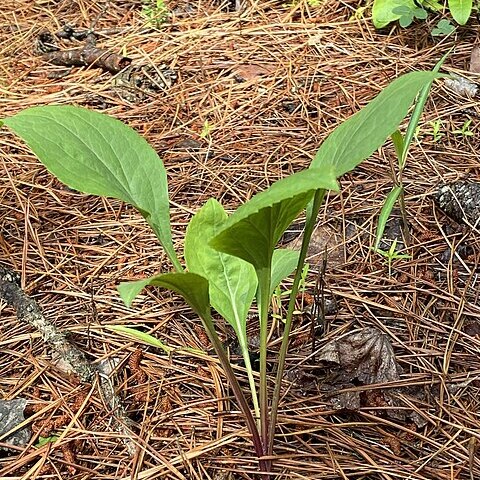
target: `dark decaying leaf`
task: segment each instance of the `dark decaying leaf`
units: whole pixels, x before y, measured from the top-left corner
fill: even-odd
[[[396,360],[392,346],[387,335],[376,329],[371,327],[355,331],[330,342],[321,349],[316,356],[316,360],[329,365],[330,373],[327,380],[321,382],[320,388],[322,392],[328,399],[333,408],[341,410],[357,410],[361,407],[372,407],[377,414],[379,408],[390,418],[399,421],[404,421],[409,417],[419,427],[425,426],[426,420],[411,409],[401,398],[406,395],[422,398],[422,392],[409,388],[391,388],[391,384],[399,380],[402,370]],[[379,388],[362,388],[362,385],[379,385]]]
[[[307,260],[309,264],[315,266],[322,263],[326,252],[328,265],[331,268],[344,263],[344,255],[342,242],[343,240],[342,236],[332,227],[328,225],[317,224],[312,234],[309,245],[307,255]],[[293,250],[300,250],[302,241],[302,237],[298,236],[288,243],[287,247]]]
[[[25,420],[24,411],[27,402],[26,399],[17,398],[19,399],[5,400],[0,400],[0,437],[1,437],[17,427],[19,425]],[[1,441],[13,446],[23,446],[27,444],[31,436],[31,431],[27,426],[16,430]]]
[[[461,181],[440,186],[435,196],[435,200],[438,205],[445,213],[456,221],[460,223],[466,224],[475,228],[478,227],[480,216],[480,183]]]
[[[327,362],[335,364],[338,369],[337,379],[339,383],[350,382],[355,379],[364,384],[386,384],[398,380],[401,370],[395,359],[394,351],[387,336],[375,328],[365,328],[353,332],[329,343],[322,348],[316,356],[317,361]]]

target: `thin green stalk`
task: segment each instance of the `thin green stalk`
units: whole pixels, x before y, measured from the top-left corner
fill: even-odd
[[[238,338],[244,361],[251,393],[252,399],[255,415],[257,422],[257,428],[261,429],[260,424],[260,411],[257,391],[253,374],[249,352],[246,338],[242,338]]]
[[[270,466],[270,462],[261,458],[265,455],[265,448],[261,438],[251,411],[225,351],[221,342],[216,332],[211,316],[203,315],[201,319],[208,336],[219,358],[221,364],[223,368],[244,416],[247,424],[248,429],[251,435],[257,457],[259,458],[259,468],[261,472],[269,472]]]
[[[270,266],[257,271],[258,283],[258,293],[257,297],[258,301],[260,322],[260,383],[259,390],[260,412],[260,434],[264,447],[267,448],[268,442],[268,429],[269,421],[267,373],[267,350],[268,328],[268,312],[270,304],[270,292],[271,270],[271,264]]]
[[[282,341],[280,349],[276,376],[275,387],[273,395],[270,419],[270,427],[268,436],[269,440],[267,454],[272,456],[278,409],[280,399],[281,387],[289,341],[289,338],[295,306],[295,302],[302,276],[302,272],[312,234],[315,226],[315,222],[317,217],[325,195],[325,190],[321,189],[316,191],[310,210],[307,215],[306,223],[302,241],[301,248],[289,301]]]
[[[407,247],[409,247],[411,242],[411,238],[409,230],[408,219],[405,201],[405,197],[403,185],[403,169],[400,169],[398,179],[398,186],[400,186],[400,191],[398,201],[399,201],[400,211],[402,219],[402,228],[405,245]]]

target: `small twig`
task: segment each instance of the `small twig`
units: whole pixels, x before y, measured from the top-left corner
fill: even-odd
[[[112,73],[118,73],[131,63],[131,59],[111,52],[107,50],[98,48],[91,44],[91,42],[87,42],[84,47],[66,50],[61,50],[45,53],[42,58],[55,65],[64,66],[90,66],[96,68],[101,68]]]
[[[101,395],[111,411],[115,421],[115,429],[122,434],[128,451],[131,456],[135,455],[136,446],[131,437],[131,433],[128,427],[132,422],[127,416],[124,408],[119,397],[115,394],[115,390],[109,378],[88,361],[83,352],[67,340],[66,336],[57,329],[43,314],[37,302],[23,292],[20,286],[20,275],[0,265],[0,298],[15,309],[18,320],[27,323],[38,331],[44,341],[50,345],[60,358],[68,362],[74,372],[83,383],[91,383],[98,373],[100,379],[98,387]]]
[[[25,294],[20,287],[20,276],[16,273],[3,266],[0,266],[0,298],[15,309],[19,321],[27,323],[40,332],[43,340],[47,343],[65,360],[71,365],[75,373],[83,383],[91,382],[96,370],[88,361],[82,351],[70,343],[62,333],[48,320],[44,316],[37,302]]]

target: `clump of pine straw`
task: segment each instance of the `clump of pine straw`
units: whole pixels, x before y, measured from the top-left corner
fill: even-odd
[[[36,104],[77,104],[104,111],[128,123],[147,138],[166,162],[170,184],[174,237],[179,240],[192,213],[211,195],[231,209],[277,179],[306,167],[321,142],[341,121],[349,117],[398,75],[413,70],[430,69],[455,42],[455,50],[445,64],[446,71],[464,71],[478,24],[459,30],[457,35],[440,42],[429,36],[430,20],[402,30],[375,31],[368,20],[353,18],[358,2],[331,1],[312,8],[303,0],[291,7],[280,1],[248,1],[244,12],[227,11],[216,2],[170,1],[171,21],[158,30],[148,29],[140,15],[142,2],[78,2],[5,1],[0,12],[1,112],[6,116]],[[247,432],[218,365],[198,329],[199,322],[170,293],[150,289],[130,310],[123,305],[114,289],[118,281],[142,277],[169,268],[166,258],[145,222],[131,208],[115,200],[90,197],[69,190],[50,176],[18,138],[3,129],[1,155],[3,180],[0,190],[1,262],[21,273],[24,290],[38,301],[44,311],[94,362],[116,358],[115,382],[135,425],[136,458],[130,459],[110,422],[111,414],[91,387],[80,386],[76,378],[61,372],[38,335],[4,309],[1,323],[0,358],[3,398],[27,397],[37,410],[31,421],[37,430],[57,418],[59,442],[12,452],[0,459],[0,477],[65,478],[70,469],[62,445],[74,449],[76,478],[109,479],[190,479],[253,478],[257,466]],[[357,227],[343,239],[344,263],[327,269],[326,287],[336,298],[339,308],[319,346],[353,328],[375,326],[390,338],[403,373],[398,386],[406,387],[404,403],[426,421],[423,427],[390,418],[384,405],[369,404],[354,412],[335,412],[319,389],[305,392],[302,384],[286,380],[279,418],[275,468],[280,479],[479,479],[480,463],[474,453],[479,440],[480,341],[477,265],[480,257],[478,235],[454,224],[434,207],[431,195],[440,182],[479,177],[478,138],[453,135],[468,118],[463,109],[475,107],[437,83],[427,106],[418,140],[412,149],[404,177],[407,207],[413,235],[412,259],[396,263],[391,278],[385,263],[371,252],[376,216],[391,185],[389,166],[394,154],[389,144],[342,180],[342,194],[329,197],[320,221],[342,233],[354,219]],[[54,33],[65,23],[88,29],[94,21],[96,30],[107,32],[97,40],[102,47],[130,56],[136,64],[167,65],[178,73],[178,80],[168,91],[133,105],[121,99],[112,88],[110,74],[87,68],[68,70],[45,64],[34,50],[36,36],[44,29]],[[203,355],[181,350],[169,356],[145,345],[140,363],[129,362],[139,345],[109,330],[109,325],[137,325],[174,347],[186,346],[205,351]],[[293,347],[287,367],[293,372],[311,351],[308,340]],[[441,253],[467,243],[469,250],[465,265]],[[443,138],[434,143],[428,122],[441,118]],[[374,385],[356,389],[375,391],[393,386]],[[200,136],[206,121],[211,129],[208,137]],[[221,326],[224,340],[230,334]]]

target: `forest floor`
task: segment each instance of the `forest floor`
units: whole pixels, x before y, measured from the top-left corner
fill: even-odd
[[[306,167],[326,136],[400,75],[414,70],[429,70],[453,47],[442,71],[475,78],[469,71],[470,55],[480,27],[475,19],[446,38],[433,38],[430,31],[440,17],[435,16],[404,29],[392,26],[376,32],[369,18],[358,15],[363,2],[331,0],[312,8],[305,0],[297,2],[247,0],[239,11],[233,2],[167,0],[170,16],[155,29],[148,24],[141,1],[42,0],[34,2],[5,0],[0,11],[0,102],[2,119],[33,105],[74,104],[111,114],[140,132],[163,158],[168,174],[174,241],[181,251],[184,231],[193,213],[211,196],[231,210],[278,179]],[[329,195],[319,219],[317,255],[311,258],[305,290],[312,295],[319,275],[329,307],[313,343],[306,295],[300,300],[288,358],[275,445],[274,478],[291,479],[479,480],[480,462],[476,449],[480,441],[480,304],[478,300],[479,232],[447,218],[433,200],[440,183],[480,178],[478,101],[458,96],[440,80],[434,83],[404,174],[411,242],[408,259],[395,260],[391,266],[372,249],[381,204],[392,187],[391,165],[395,158],[391,141],[341,180],[341,194]],[[63,367],[33,328],[18,321],[13,310],[4,306],[0,323],[0,396],[2,400],[27,399],[27,421],[34,434],[27,445],[0,452],[0,479],[254,479],[258,466],[245,425],[197,319],[173,294],[157,289],[147,290],[127,309],[115,290],[119,282],[170,270],[169,261],[142,217],[119,201],[79,194],[53,178],[20,139],[3,127],[1,134],[0,237],[1,263],[20,274],[22,288],[40,304],[45,315],[95,363],[110,359],[116,364],[112,378],[132,424],[131,439],[137,447],[133,457],[113,427],[112,414],[98,393],[96,384],[83,384]],[[51,41],[61,50],[81,47],[86,40],[54,36],[68,24],[77,32],[94,29],[98,47],[132,59],[133,77],[90,66],[69,68],[51,63],[38,51]],[[395,376],[367,382],[355,366],[340,376],[334,365],[319,361],[318,352],[333,341],[352,338],[369,345],[365,357],[391,352]],[[174,348],[188,346],[206,353],[202,356],[183,349],[170,355],[111,330],[113,325],[137,326]],[[280,326],[273,324],[269,349],[274,363]],[[222,339],[233,349],[230,329],[219,323]],[[470,135],[458,133],[470,119]],[[322,254],[325,243],[329,249],[325,269]],[[250,333],[256,332],[256,319],[250,320]]]

